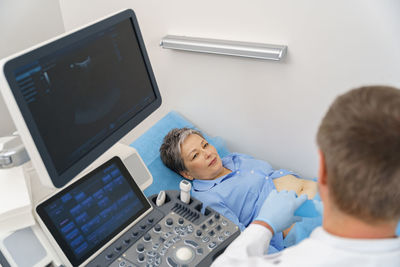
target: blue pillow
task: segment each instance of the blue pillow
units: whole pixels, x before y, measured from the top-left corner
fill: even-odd
[[[163,164],[159,154],[159,149],[163,141],[163,139],[168,132],[174,128],[181,128],[186,127],[198,130],[193,124],[184,118],[178,113],[175,111],[171,111],[130,145],[136,149],[151,173],[153,177],[153,182],[149,187],[144,190],[144,194],[147,196],[160,193],[158,192],[162,190],[179,190],[179,184],[183,177],[172,171]],[[202,132],[202,133],[209,143],[215,146],[221,158],[229,154],[229,152],[225,145],[221,137],[210,137]]]

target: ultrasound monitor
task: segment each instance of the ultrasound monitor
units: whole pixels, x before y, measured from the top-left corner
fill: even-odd
[[[90,25],[58,37],[0,61],[1,68],[0,81],[1,91],[19,133],[42,183],[48,186],[63,187],[161,105],[161,98],[134,12],[129,9],[96,22]]]

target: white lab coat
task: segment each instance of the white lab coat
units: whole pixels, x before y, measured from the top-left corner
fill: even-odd
[[[353,267],[357,266],[370,267],[374,266],[385,267],[400,267],[400,237],[388,239],[353,239],[337,237],[328,233],[321,227],[316,228],[309,237],[297,245],[283,250],[279,253],[269,255],[265,255],[272,233],[266,228],[260,225],[252,224],[246,228],[236,240],[213,262],[212,267],[241,266],[249,266],[253,267],[260,266],[290,267],[305,266],[309,267],[318,266],[349,266]]]

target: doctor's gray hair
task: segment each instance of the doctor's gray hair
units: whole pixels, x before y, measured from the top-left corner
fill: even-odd
[[[190,134],[196,134],[205,139],[203,135],[198,131],[193,129],[187,128],[174,128],[164,137],[163,142],[159,150],[161,159],[164,164],[169,168],[179,174],[186,169],[184,162],[181,156],[181,145]]]

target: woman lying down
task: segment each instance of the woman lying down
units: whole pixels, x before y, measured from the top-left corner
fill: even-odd
[[[195,130],[187,128],[171,130],[164,138],[163,144],[160,148],[160,156],[165,165],[185,178],[193,181],[192,190],[192,196],[203,202],[203,208],[208,206],[219,212],[238,225],[242,231],[255,219],[264,201],[272,190],[293,190],[299,195],[306,194],[310,200],[317,194],[317,185],[315,181],[301,179],[289,170],[274,170],[268,163],[243,154],[233,153],[221,159],[213,146],[207,142],[201,133]],[[280,233],[276,233],[271,241],[269,253],[282,250],[288,244],[283,241],[293,226]]]

